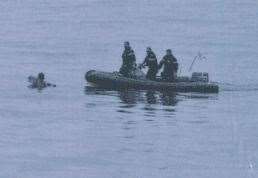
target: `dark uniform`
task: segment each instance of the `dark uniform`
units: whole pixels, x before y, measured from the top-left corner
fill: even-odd
[[[135,69],[136,65],[136,58],[134,52],[131,48],[128,42],[125,42],[125,47],[124,51],[122,55],[122,58],[123,62],[119,72],[124,76],[126,77],[130,77],[132,73]]]
[[[28,87],[33,88],[35,88],[42,89],[46,87],[53,86],[51,87],[56,87],[56,85],[48,83],[44,81],[45,77],[46,76],[42,73],[40,73],[39,72],[38,77],[29,76],[28,79],[28,81],[32,84]]]
[[[147,79],[154,80],[156,79],[156,76],[158,72],[158,64],[156,56],[153,51],[149,48],[147,48],[147,56],[145,58],[144,63],[143,61],[142,66],[148,66],[148,71],[146,77]]]
[[[173,82],[175,81],[176,73],[177,75],[178,65],[177,60],[173,55],[171,51],[172,50],[167,50],[167,53],[160,62],[159,65],[159,69],[163,67],[164,65],[163,72],[161,72],[162,81],[163,80],[164,80],[168,82]]]

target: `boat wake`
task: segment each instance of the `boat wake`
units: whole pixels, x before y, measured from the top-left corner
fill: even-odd
[[[219,86],[220,87],[220,91],[258,91],[258,84],[236,84],[226,83],[220,82],[216,82]]]

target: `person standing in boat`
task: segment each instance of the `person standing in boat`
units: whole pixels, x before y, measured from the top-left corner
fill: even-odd
[[[167,49],[166,52],[166,54],[160,62],[159,64],[159,68],[160,70],[163,66],[163,72],[161,72],[161,76],[162,80],[169,82],[174,82],[177,75],[178,65],[177,60],[172,53],[171,49]]]
[[[122,55],[122,65],[119,72],[124,76],[127,77],[131,77],[131,76],[134,71],[136,67],[136,58],[134,52],[131,47],[129,42],[125,41],[127,42],[124,42],[124,51]]]
[[[154,80],[156,79],[156,77],[158,70],[158,64],[157,59],[155,54],[150,47],[147,47],[146,52],[147,54],[144,61],[141,65],[141,67],[149,66],[148,67],[148,71],[146,77],[147,79]]]

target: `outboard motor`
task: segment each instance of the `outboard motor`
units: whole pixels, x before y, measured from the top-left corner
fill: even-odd
[[[209,81],[209,76],[207,72],[194,72],[192,73],[191,82],[203,82],[208,83]]]

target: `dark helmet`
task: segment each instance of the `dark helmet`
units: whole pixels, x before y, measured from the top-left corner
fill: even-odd
[[[146,50],[147,53],[153,52],[152,51],[151,47],[147,47]]]
[[[171,49],[167,49],[166,52],[168,54],[172,54],[172,50]]]
[[[44,78],[44,72],[43,74],[42,72],[38,74],[38,78],[41,80],[44,80],[45,76]]]
[[[124,44],[125,47],[130,47],[130,43],[127,41],[125,41]]]

